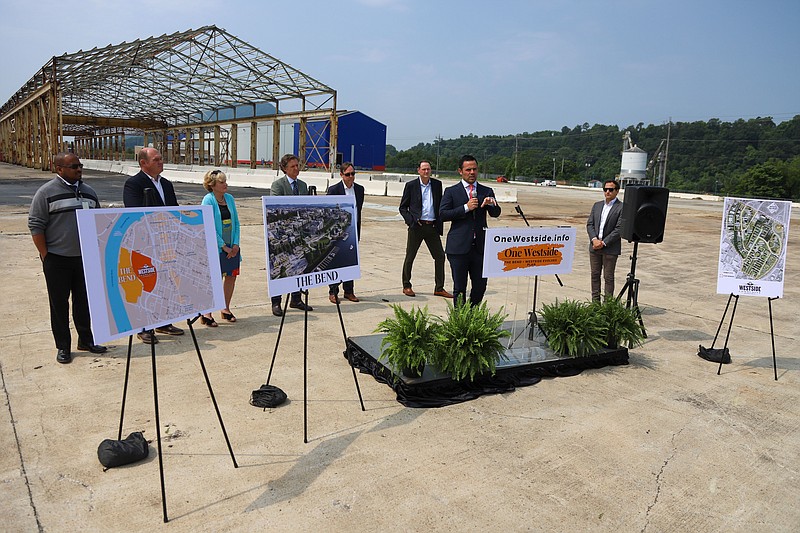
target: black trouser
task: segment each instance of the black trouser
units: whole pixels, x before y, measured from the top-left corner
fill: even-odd
[[[445,254],[441,243],[441,239],[434,224],[417,225],[409,227],[408,233],[405,257],[402,272],[402,280],[403,288],[412,288],[411,282],[413,263],[415,259],[422,242],[424,241],[435,263],[435,292],[443,291],[445,282],[444,269]]]
[[[293,305],[302,301],[301,296],[301,291],[291,292],[291,299],[290,301]],[[271,297],[271,302],[273,307],[277,305],[277,306],[281,307],[281,302],[282,298],[280,295],[278,296]]]
[[[344,294],[354,294],[354,280],[350,280],[342,282]],[[340,283],[337,283],[329,285],[329,294],[334,295],[338,295]]]
[[[453,293],[455,305],[459,305],[459,297],[466,299],[467,278],[468,274],[472,285],[469,298],[472,305],[478,305],[482,300],[487,287],[487,278],[482,277],[483,263],[483,251],[477,246],[473,245],[469,253],[465,254],[447,254],[447,258],[450,263],[454,286]]]
[[[80,345],[94,345],[82,260],[81,256],[73,257],[61,256],[48,252],[43,261],[43,270],[45,277],[49,299],[51,328],[57,349],[71,351],[71,337],[69,323],[69,299],[71,293],[72,299],[72,318],[77,331]]]

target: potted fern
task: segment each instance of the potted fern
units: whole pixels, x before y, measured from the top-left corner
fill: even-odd
[[[478,376],[485,373],[495,374],[497,362],[505,355],[505,347],[499,340],[510,335],[509,331],[500,329],[507,315],[503,313],[503,309],[496,313],[490,313],[485,301],[475,307],[468,301],[459,306],[448,305],[447,319],[440,319],[436,337],[437,348],[434,361],[439,370],[450,374],[452,379],[456,381],[468,378],[472,382]]]
[[[589,303],[566,299],[562,302],[557,301],[553,305],[547,304],[543,305],[541,313],[541,325],[547,339],[549,347],[556,353],[563,356],[576,357],[585,356],[607,346],[607,328],[604,317]]]
[[[645,334],[639,321],[638,311],[633,308],[629,308],[622,304],[621,299],[612,296],[608,296],[601,302],[596,301],[591,304],[594,313],[601,317],[606,327],[606,339],[608,348],[616,348],[626,344],[631,348],[641,345],[643,341]]]
[[[394,317],[385,319],[379,323],[375,331],[387,334],[381,342],[381,351],[395,371],[409,377],[417,377],[421,376],[425,366],[426,359],[432,358],[436,347],[436,336],[437,324],[430,319],[427,307],[421,308],[412,307],[408,312],[399,305],[393,304]]]

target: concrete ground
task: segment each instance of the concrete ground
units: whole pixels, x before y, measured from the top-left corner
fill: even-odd
[[[445,408],[412,410],[397,403],[391,388],[359,375],[367,411],[361,412],[351,374],[342,355],[344,342],[338,316],[324,288],[312,289],[309,320],[308,443],[303,442],[303,314],[294,310],[288,315],[272,381],[288,393],[290,402],[267,412],[247,404],[251,391],[264,384],[280,321],[271,315],[266,288],[260,190],[235,189],[243,222],[243,265],[231,308],[240,321],[213,329],[197,325],[196,333],[239,467],[233,467],[189,336],[163,339],[157,347],[159,397],[169,524],[163,525],[155,442],[146,462],[103,472],[95,451],[104,438],[116,438],[128,340],[115,341],[107,356],[79,353],[71,365],[56,364],[43,274],[27,228],[27,203],[47,174],[0,163],[0,183],[7,187],[0,210],[5,309],[0,341],[0,374],[4,407],[0,411],[1,528],[6,531],[244,531],[272,529],[282,531],[712,531],[771,532],[800,530],[800,360],[796,347],[800,332],[796,306],[800,293],[800,235],[794,210],[783,298],[773,302],[778,381],[773,376],[768,308],[766,299],[741,297],[729,343],[734,362],[721,370],[696,356],[698,344],[710,346],[728,298],[715,292],[722,204],[698,199],[671,199],[664,243],[639,246],[640,304],[648,334],[646,344],[631,351],[628,366],[597,369]],[[444,315],[447,301],[433,296],[433,264],[423,246],[414,269],[415,300],[401,294],[400,274],[406,230],[396,211],[398,198],[368,197],[363,216],[362,279],[355,281],[360,303],[341,304],[348,336],[370,335],[393,303],[427,305],[434,314]],[[519,187],[519,204],[534,225],[575,225],[582,237],[585,218],[600,191]],[[135,341],[124,432],[143,431],[148,439],[155,438],[149,347]],[[582,245],[562,288],[551,275],[540,278],[539,303],[588,297],[588,261]],[[490,279],[487,300],[493,310],[504,305],[511,318],[523,319],[531,305],[532,279]],[[120,202],[121,176],[88,171],[84,179],[97,188],[104,203]],[[198,203],[204,191],[198,185],[176,185],[182,201]],[[510,203],[494,226],[523,226]],[[631,246],[625,243],[617,271],[618,287],[625,281]]]

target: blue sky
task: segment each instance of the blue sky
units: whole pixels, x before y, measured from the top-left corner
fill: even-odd
[[[261,1],[247,0],[172,2],[155,1],[77,0],[72,2],[0,0],[0,31],[4,37],[4,49],[0,57],[0,101],[4,102],[53,56],[213,24],[338,90],[338,108],[361,111],[387,125],[387,142],[401,149],[442,136],[505,134],[551,130],[583,124],[647,125],[718,118],[727,121],[771,115],[777,123],[800,113],[800,3],[796,0],[661,1],[571,0],[530,1],[414,0]]]

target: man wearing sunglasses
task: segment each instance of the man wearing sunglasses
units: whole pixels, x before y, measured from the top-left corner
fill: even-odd
[[[357,237],[360,242],[361,230],[361,213],[364,200],[365,191],[363,186],[355,183],[355,177],[356,173],[352,163],[346,162],[341,164],[340,169],[340,173],[341,181],[329,187],[327,191],[327,195],[339,195],[354,196],[356,205],[357,229]],[[354,284],[353,280],[343,281],[344,298],[352,302],[358,302],[359,298],[354,293]],[[329,285],[329,300],[335,304],[339,303],[338,293],[340,283]]]
[[[594,301],[601,301],[601,276],[604,282],[604,295],[613,296],[614,292],[614,273],[617,260],[621,252],[621,243],[620,230],[622,221],[621,216],[623,203],[616,199],[620,188],[619,182],[612,180],[606,180],[603,186],[604,200],[596,202],[593,206],[586,225],[590,242],[589,253],[591,276],[591,294]]]
[[[49,300],[51,328],[57,349],[56,361],[65,364],[70,363],[72,359],[69,319],[69,301],[72,296],[72,317],[78,336],[77,350],[98,354],[106,352],[106,347],[94,344],[81,253],[76,214],[77,209],[99,208],[100,204],[95,191],[81,180],[83,166],[76,155],[69,153],[60,153],[53,159],[57,176],[38,189],[31,204],[28,222],[33,241],[42,262]]]

